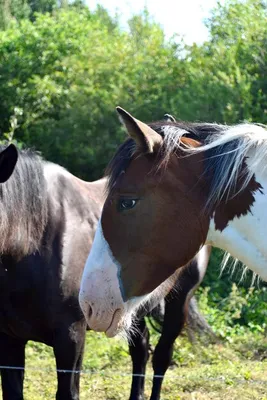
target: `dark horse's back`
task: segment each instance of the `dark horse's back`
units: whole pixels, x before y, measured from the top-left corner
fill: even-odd
[[[34,191],[34,185],[40,184],[32,180],[28,188],[20,186],[28,203],[27,209],[33,209],[32,214],[40,212],[40,220],[44,209],[43,228],[36,246],[28,255],[21,257],[5,251],[1,258],[0,275],[0,365],[24,366],[25,343],[29,340],[42,342],[53,347],[58,369],[80,369],[82,358],[86,325],[78,303],[79,286],[84,266],[91,247],[104,199],[105,179],[90,183],[85,182],[75,177],[62,168],[54,164],[45,162],[36,156],[36,162],[39,166],[38,175],[43,174],[42,191]],[[4,399],[22,399],[22,389],[23,377],[21,372],[2,372],[2,387],[5,394]],[[58,386],[57,399],[76,399],[78,395],[78,377],[74,376],[74,384],[69,374],[60,374],[58,378]],[[11,191],[12,186],[26,184],[20,176],[15,174],[7,189]],[[35,228],[26,223],[23,233],[26,237],[31,229],[35,233]],[[27,173],[30,177],[32,165],[26,167]],[[27,191],[33,190],[33,196],[27,198]],[[22,224],[18,213],[18,231]],[[21,216],[23,212],[23,199],[21,199]],[[36,205],[35,202],[40,202],[40,211]],[[27,160],[27,155],[22,156]]]
[[[102,206],[105,183],[104,179],[95,182],[89,183],[80,180],[63,169],[51,163],[44,163],[44,174],[47,182],[48,202],[48,215],[47,222],[39,248],[35,252],[23,258],[18,262],[10,255],[2,256],[1,281],[0,331],[28,340],[30,339],[53,345],[54,331],[60,329],[64,323],[70,324],[69,318],[78,321],[83,319],[78,303],[79,286],[86,259],[89,253]]]

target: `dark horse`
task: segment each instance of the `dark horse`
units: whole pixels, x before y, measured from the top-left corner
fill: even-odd
[[[189,310],[191,315],[200,317],[195,307],[191,297],[201,282],[205,274],[208,263],[211,248],[205,245],[202,249],[190,263],[181,270],[178,278],[170,292],[165,298],[163,305],[163,318],[161,335],[153,353],[152,363],[154,374],[152,390],[150,400],[159,400],[164,376],[172,361],[174,342],[181,332],[187,318]],[[149,333],[144,316],[144,311],[141,307],[135,323],[135,328],[137,328],[137,333],[132,335],[129,347],[133,365],[133,375],[130,400],[144,400],[144,385],[145,381],[144,377],[149,354]],[[201,328],[208,331],[209,327],[200,318],[201,324]],[[151,311],[152,317],[159,312],[158,307]]]
[[[102,206],[105,180],[90,183],[84,182],[73,176],[60,166],[43,161],[40,156],[28,150],[19,152],[18,159],[16,148],[12,146],[1,152],[0,165],[0,181],[4,182],[14,170],[13,174],[7,182],[0,185],[0,229],[1,235],[0,294],[1,298],[0,313],[0,366],[25,367],[25,346],[28,340],[38,341],[53,347],[58,370],[80,370],[82,363],[86,325],[78,303],[78,296],[80,281],[86,258],[90,249]],[[1,369],[3,400],[22,400],[24,371],[20,369]],[[77,400],[79,396],[79,374],[58,372],[58,386],[56,398],[62,400]]]
[[[0,153],[0,225],[1,234],[0,293],[1,298],[0,313],[0,366],[25,367],[25,346],[28,340],[38,341],[53,347],[58,370],[81,370],[86,328],[86,324],[78,303],[78,296],[80,281],[86,258],[91,247],[94,234],[104,200],[106,180],[87,183],[75,177],[60,166],[44,161],[39,155],[28,150],[18,152],[12,145]],[[153,366],[155,374],[163,377],[171,361],[173,345],[183,326],[189,301],[195,287],[201,282],[208,262],[209,250],[206,248],[201,251],[188,267],[181,272],[175,288],[169,293],[166,303],[162,334],[153,357]],[[132,358],[134,374],[144,374],[148,355],[148,333],[143,315],[135,322],[139,333],[133,336],[129,346]],[[1,369],[3,400],[22,400],[24,371],[20,369]],[[79,399],[79,373],[58,373],[58,388],[56,396],[58,400]],[[133,379],[130,399],[135,400],[143,398],[144,377],[135,375]],[[162,378],[154,378],[151,400],[159,399]]]

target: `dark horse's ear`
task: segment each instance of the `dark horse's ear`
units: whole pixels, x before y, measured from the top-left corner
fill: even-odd
[[[165,114],[164,116],[164,120],[168,122],[176,122],[176,120],[173,116],[169,114]]]
[[[116,108],[121,120],[125,126],[129,135],[134,139],[136,143],[140,150],[144,153],[152,153],[158,150],[161,145],[163,140],[161,136],[151,128],[149,126],[135,118],[130,114],[126,111],[120,107]]]
[[[12,174],[18,159],[18,152],[16,147],[12,144],[9,145],[9,146],[0,153],[0,183],[4,183],[5,182],[9,179]]]

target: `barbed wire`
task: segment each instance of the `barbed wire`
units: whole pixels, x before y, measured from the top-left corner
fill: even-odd
[[[168,374],[164,375],[159,375],[151,373],[141,374],[136,374],[118,371],[114,372],[113,370],[109,372],[105,371],[93,370],[88,369],[76,370],[63,369],[41,368],[37,368],[29,366],[25,367],[11,366],[0,365],[0,370],[4,369],[7,370],[18,370],[38,372],[44,372],[57,373],[55,372],[64,373],[72,373],[84,375],[100,375],[112,378],[116,376],[123,377],[134,377],[151,378],[149,379],[157,378],[161,379],[163,378],[167,380],[174,379],[180,380],[178,379],[182,377],[180,376],[175,377]],[[241,384],[245,383],[252,384],[267,384],[267,380],[256,380],[249,378],[233,378],[221,376],[216,378],[208,377],[203,378],[205,381],[209,381],[216,382],[216,381],[221,382],[225,381],[226,385],[232,382]]]

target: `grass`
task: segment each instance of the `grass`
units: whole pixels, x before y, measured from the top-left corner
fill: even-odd
[[[267,339],[262,335],[248,333],[241,337],[236,337],[231,343],[207,344],[199,342],[193,345],[189,343],[186,337],[179,338],[176,342],[174,356],[175,366],[171,367],[166,375],[162,392],[162,400],[250,400],[267,400]],[[107,339],[101,334],[89,332],[87,336],[87,342],[83,369],[88,371],[81,376],[81,400],[89,399],[96,400],[126,400],[129,396],[131,377],[131,364],[126,343],[118,339]],[[27,348],[26,374],[25,381],[25,400],[46,400],[55,398],[56,384],[55,364],[52,349],[41,344],[30,342]],[[150,397],[152,370],[149,364],[146,386],[146,397]],[[152,342],[154,346],[157,340],[157,334],[152,334]]]

